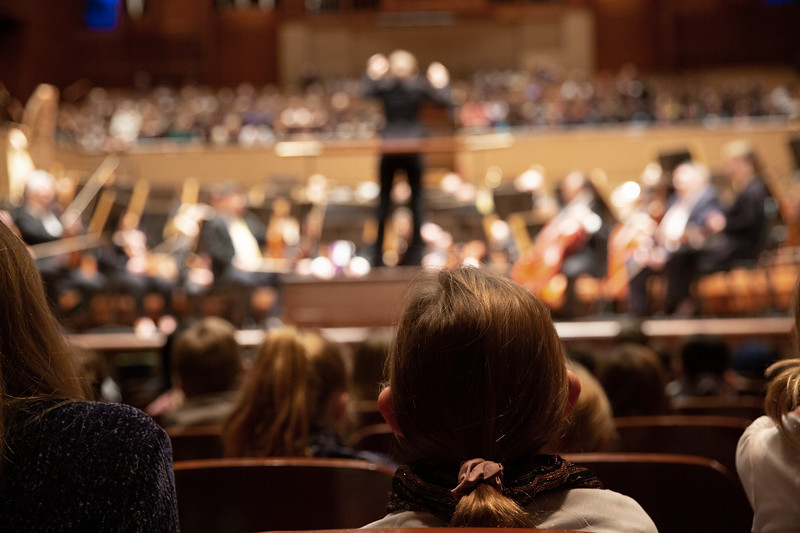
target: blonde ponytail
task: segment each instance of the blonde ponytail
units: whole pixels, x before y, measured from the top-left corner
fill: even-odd
[[[531,516],[522,509],[516,502],[506,497],[498,490],[489,484],[481,483],[470,493],[460,498],[450,523],[448,527],[487,527],[510,528],[531,528],[535,527]]]

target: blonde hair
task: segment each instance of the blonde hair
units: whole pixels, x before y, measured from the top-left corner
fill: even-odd
[[[423,282],[408,304],[402,317],[388,363],[393,413],[404,437],[400,444],[408,462],[422,459],[462,462],[476,458],[503,463],[536,453],[560,432],[568,396],[568,383],[563,351],[546,306],[522,287],[505,277],[478,268],[462,268],[442,271]],[[532,527],[531,518],[514,502],[491,486],[479,487],[459,500],[451,525]]]
[[[767,392],[765,400],[765,412],[777,425],[786,437],[800,444],[800,439],[790,433],[783,423],[782,416],[800,407],[800,357],[776,362],[766,370],[766,376],[770,381],[767,387]]]
[[[270,332],[260,347],[257,360],[237,405],[224,423],[223,430],[225,456],[309,456],[309,434],[312,426],[323,422],[328,404],[336,392],[347,390],[347,371],[340,347],[326,340],[318,334],[285,327]]]
[[[616,442],[618,438],[610,402],[600,382],[582,365],[572,362],[567,367],[576,374],[581,384],[581,391],[566,425],[564,433],[554,442],[548,445],[547,449],[555,453],[584,453],[609,451]]]

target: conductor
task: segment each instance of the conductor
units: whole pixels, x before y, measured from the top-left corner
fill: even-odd
[[[399,169],[405,172],[411,191],[411,208],[413,219],[413,233],[411,242],[400,264],[407,265],[420,265],[424,251],[421,230],[424,208],[422,177],[424,162],[420,147],[421,139],[427,136],[427,130],[420,120],[420,110],[424,101],[428,100],[442,106],[449,105],[449,71],[439,62],[430,63],[424,78],[418,74],[417,61],[413,54],[404,50],[396,50],[387,57],[381,54],[375,54],[369,58],[364,82],[365,96],[379,99],[382,103],[385,116],[385,125],[381,134],[385,141],[380,162],[380,198],[377,215],[378,229],[372,260],[374,266],[383,266],[383,244],[386,219],[389,213],[392,186],[395,174]]]

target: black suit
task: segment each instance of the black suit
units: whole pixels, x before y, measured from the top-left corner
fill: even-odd
[[[449,101],[449,89],[434,89],[423,76],[408,80],[389,78],[377,80],[364,78],[365,96],[377,98],[382,102],[386,121],[382,134],[383,139],[417,139],[427,137],[427,131],[420,119],[420,110],[424,100],[430,100],[440,105],[446,105]],[[382,155],[380,165],[380,199],[377,213],[378,229],[373,260],[374,265],[382,265],[382,251],[385,229],[385,221],[388,216],[391,203],[391,191],[395,173],[399,170],[405,171],[411,191],[411,208],[413,219],[413,235],[404,263],[409,264],[419,264],[422,258],[423,244],[420,230],[423,222],[424,204],[422,182],[424,163],[422,153],[386,153]]]
[[[91,297],[107,287],[107,279],[102,273],[95,273],[89,278],[77,269],[68,270],[64,255],[59,255],[36,259],[36,265],[44,282],[47,295],[51,302],[55,302],[62,291],[77,290],[82,294],[82,304],[86,304]],[[45,215],[36,212],[24,204],[14,212],[13,219],[19,230],[22,240],[30,245],[34,245],[57,241],[62,238],[62,233],[54,234],[49,231],[45,223]],[[51,210],[50,215],[56,216]]]
[[[218,216],[204,223],[201,235],[200,250],[208,254],[211,260],[211,268],[215,278],[215,284],[229,284],[248,287],[275,285],[275,276],[264,272],[248,272],[240,270],[233,265],[233,260],[235,256],[235,248],[229,229],[229,218]],[[266,235],[266,226],[252,214],[246,212],[242,217],[260,247],[264,247]]]
[[[668,255],[664,268],[667,280],[667,291],[664,310],[667,314],[673,313],[681,302],[688,298],[690,286],[696,272],[697,250],[685,244]],[[647,283],[650,277],[657,272],[651,268],[647,267],[631,278],[629,285],[629,313],[637,315],[645,315],[650,312],[647,294]],[[708,187],[701,195],[690,210],[686,227],[703,228],[709,215],[715,211],[722,211],[716,192],[713,188]]]
[[[710,238],[698,255],[698,273],[702,275],[731,268],[736,261],[756,259],[767,243],[767,218],[765,210],[765,203],[769,197],[769,193],[761,178],[753,178],[739,194],[732,205],[725,211],[726,225],[721,233]]]

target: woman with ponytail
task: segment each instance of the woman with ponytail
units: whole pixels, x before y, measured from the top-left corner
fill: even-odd
[[[84,401],[86,388],[82,383],[75,363],[46,300],[41,278],[25,245],[6,225],[0,222],[0,528],[4,531],[160,531],[178,531],[178,520],[172,466],[172,453],[168,437],[149,416],[129,406]]]
[[[654,523],[634,500],[604,489],[594,474],[555,455],[541,454],[542,447],[560,437],[581,389],[578,379],[567,369],[562,348],[546,307],[530,293],[509,279],[477,268],[441,271],[422,282],[405,309],[388,361],[389,385],[379,396],[379,409],[398,437],[403,463],[394,478],[387,516],[367,527],[440,527],[449,526],[575,529],[593,532],[655,532]]]

